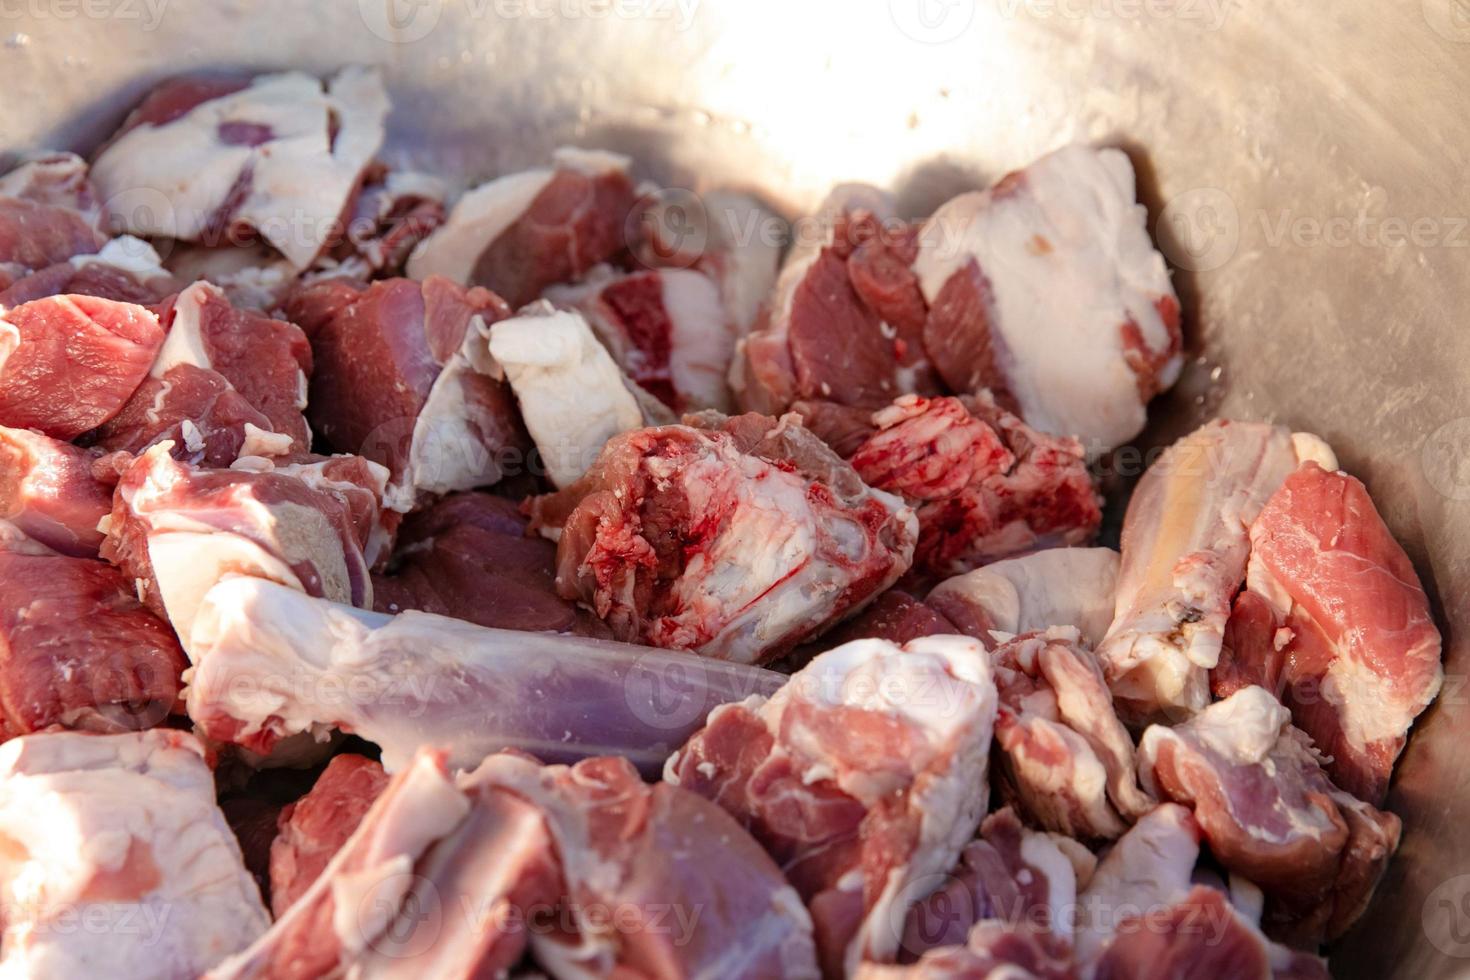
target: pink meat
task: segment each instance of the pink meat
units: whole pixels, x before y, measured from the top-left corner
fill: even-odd
[[[921,529],[914,567],[921,572],[939,576],[960,574],[987,562],[1040,548],[1083,544],[1094,535],[1101,519],[1100,502],[1078,441],[1043,435],[986,399],[924,398],[908,395],[873,416],[878,428],[850,457],[855,470],[873,487],[898,494],[916,508]]]
[[[176,703],[185,659],[171,629],[138,602],[131,584],[116,568],[96,560],[63,556],[28,542],[0,542],[0,736],[8,738],[58,725],[79,730],[110,733],[151,728],[164,722]]]
[[[279,832],[270,846],[269,869],[272,913],[278,918],[307,890],[355,830],[390,781],[380,764],[360,755],[344,754],[333,758],[304,797],[281,810],[278,819]]]
[[[1247,588],[1236,600],[1225,651],[1211,679],[1217,697],[1256,683],[1278,693],[1295,721],[1330,761],[1326,766],[1335,783],[1374,805],[1383,804],[1393,766],[1415,717],[1434,699],[1442,682],[1441,639],[1414,568],[1378,514],[1363,484],[1342,472],[1328,472],[1310,461],[1295,471],[1267,503],[1251,527]]]
[[[148,377],[115,417],[94,431],[94,444],[105,451],[137,455],[167,440],[172,442],[171,452],[181,461],[214,468],[228,467],[244,453],[248,425],[269,433],[271,421],[255,407],[217,371],[183,363],[170,369],[164,377]]]
[[[537,298],[547,286],[580,278],[595,265],[611,258],[624,249],[624,226],[634,200],[633,187],[625,171],[610,169],[590,174],[574,168],[559,168],[522,214],[481,252],[473,267],[471,282],[497,292],[515,309]]]
[[[499,296],[482,288],[467,289],[435,275],[420,283],[406,279],[381,280],[369,286],[330,279],[297,290],[286,302],[286,314],[306,329],[315,358],[308,413],[313,431],[338,451],[358,453],[389,468],[393,486],[411,486],[417,423],[446,364],[457,354],[474,317],[488,325],[510,316],[510,308]],[[520,425],[512,394],[504,383],[478,373],[465,381],[464,399],[478,408],[480,444],[463,450],[486,454],[492,462],[527,450],[530,444]]]
[[[69,261],[59,262],[17,279],[0,292],[0,306],[16,306],[50,296],[65,294],[84,295],[150,307],[162,301],[178,287],[168,275],[141,278],[133,273],[99,260],[78,265]]]
[[[60,553],[76,557],[95,557],[104,536],[97,526],[112,507],[112,485],[93,476],[93,464],[99,454],[72,446],[30,430],[0,428],[0,520],[11,521],[23,534]]]
[[[903,966],[864,964],[852,975],[855,980],[970,980],[1000,978],[1023,980],[1075,980],[1077,974],[1068,948],[1043,927],[1030,922],[1016,923],[988,920],[979,923],[957,942],[928,952],[913,965]]]
[[[1111,839],[1120,836],[1135,819],[1154,807],[1154,799],[1139,788],[1132,739],[1115,712],[1100,666],[1073,629],[1058,628],[1042,633],[1027,634],[1000,645],[992,654],[1001,704],[996,724],[996,744],[1009,790],[1032,821],[1043,828],[1082,839]]]
[[[907,570],[914,529],[911,515],[893,496],[875,493],[791,416],[779,420],[753,415],[731,418],[713,415],[688,419],[704,429],[683,425],[634,430],[611,439],[586,477],[564,491],[536,500],[531,507],[539,526],[563,525],[558,546],[558,590],[589,605],[621,639],[751,663],[769,660],[861,608]]]
[[[107,239],[87,217],[70,208],[17,198],[0,196],[0,265],[9,264],[27,271],[42,269],[67,260],[76,255],[96,253]]]
[[[395,186],[394,175],[379,163],[370,168],[352,202],[347,217],[344,240],[332,254],[340,261],[363,263],[375,276],[399,274],[412,249],[444,222],[445,210],[442,198],[424,189]]]
[[[1267,929],[1300,945],[1338,937],[1362,913],[1401,835],[1399,819],[1347,794],[1332,783],[1303,733],[1291,725],[1289,713],[1262,687],[1246,687],[1175,727],[1151,726],[1140,741],[1139,766],[1145,783],[1163,799],[1191,806],[1211,853],[1227,869],[1257,884],[1267,895]]]
[[[842,623],[823,636],[821,643],[824,648],[828,649],[856,639],[875,638],[901,643],[924,636],[961,633],[942,613],[901,589],[891,589],[881,595],[858,614]]]
[[[481,493],[454,494],[405,520],[398,535],[399,557],[388,574],[374,575],[374,606],[379,612],[396,613],[406,609],[417,609],[496,628],[608,635],[605,625],[555,592],[556,545],[539,537],[527,537],[527,520],[509,500]]]
[[[741,821],[770,852],[810,908],[825,976],[842,977],[864,958],[891,962],[899,953],[908,907],[939,884],[980,822],[988,797],[985,768],[995,707],[994,690],[982,649],[971,639],[931,637],[900,647],[877,640],[857,641],[817,657],[771,699],[753,698],[715,710],[707,723],[669,762],[664,777],[715,801]]]
[[[0,424],[16,428],[33,428],[60,440],[70,440],[114,417],[145,378],[165,335],[155,315],[142,307],[88,296],[56,296],[28,303],[0,314]]]

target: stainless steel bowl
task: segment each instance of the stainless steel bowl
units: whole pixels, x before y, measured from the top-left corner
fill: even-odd
[[[1155,410],[1148,443],[1167,441],[1210,414],[1269,419],[1321,433],[1368,486],[1429,585],[1448,636],[1447,685],[1406,752],[1390,805],[1405,818],[1404,845],[1367,918],[1333,953],[1337,976],[1427,978],[1470,973],[1470,726],[1465,676],[1470,666],[1470,330],[1461,324],[1470,306],[1470,11],[1463,0],[1280,0],[1270,5],[1224,0],[806,0],[0,0],[0,67],[8,81],[0,109],[0,147],[90,149],[154,80],[183,70],[299,67],[322,74],[348,62],[380,65],[395,99],[389,156],[470,180],[541,160],[552,147],[571,142],[628,151],[666,185],[751,187],[791,215],[813,204],[834,181],[856,178],[894,187],[915,214],[1072,139],[1121,145],[1131,153],[1186,305],[1192,359],[1181,383]]]

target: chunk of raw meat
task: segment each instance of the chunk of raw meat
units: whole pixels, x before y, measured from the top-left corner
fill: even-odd
[[[960,942],[927,952],[913,965],[901,966],[864,963],[852,975],[855,980],[1074,980],[1077,976],[1068,947],[1042,927],[1031,923],[1013,923],[991,920],[978,923]]]
[[[379,533],[376,518],[383,485],[380,467],[376,474],[351,457],[275,468],[267,464],[259,470],[198,468],[172,459],[165,443],[150,450],[131,464],[118,483],[102,555],[137,583],[141,599],[172,623],[188,650],[191,625],[206,591],[224,577],[241,574],[257,576],[327,599],[371,608],[370,559]]]
[[[0,747],[0,830],[7,847],[0,880],[6,909],[0,971],[11,976],[70,978],[114,977],[123,980],[192,980],[219,960],[249,944],[270,925],[254,881],[244,869],[238,843],[215,802],[215,784],[199,741],[185,732],[160,730],[116,735],[57,733],[29,735]]]
[[[533,955],[553,976],[657,976],[703,978],[815,978],[817,974],[811,919],[776,865],[731,817],[700,796],[668,784],[645,785],[626,759],[591,758],[571,766],[543,766],[515,754],[493,755],[460,782],[462,786],[510,793],[538,808],[543,817],[563,880],[555,894],[566,911],[557,929],[532,921],[531,940]],[[608,929],[607,911],[618,915]]]
[[[0,737],[10,737],[54,726],[108,733],[145,729],[162,723],[175,706],[186,661],[169,627],[141,606],[122,574],[104,562],[55,554],[0,522]]]
[[[917,509],[920,532],[914,567],[921,573],[944,576],[960,574],[982,564],[1028,551],[1087,543],[1095,533],[1101,519],[1100,498],[1088,473],[1082,447],[1075,439],[1060,439],[1037,432],[984,396],[965,400],[949,397],[928,399],[908,394],[872,416],[878,430],[851,455],[852,466],[870,486],[900,495]]]
[[[641,397],[579,313],[554,310],[549,304],[537,303],[522,309],[517,315],[495,324],[490,331],[488,352],[514,393],[522,419],[535,444],[549,480],[563,488],[578,480],[597,459],[608,439],[619,433],[673,419],[666,412],[658,411],[659,418],[645,418]]]
[[[1020,634],[1056,626],[1075,626],[1090,648],[1101,640],[1112,620],[1119,555],[1110,548],[1051,548],[1017,558],[1000,561],[942,582],[929,592],[925,602],[966,633],[992,646],[991,632]]]
[[[898,498],[873,490],[790,415],[778,420],[753,414],[729,418],[713,414],[678,425],[637,430],[612,438],[589,473],[571,488],[532,503],[537,524],[560,528],[558,590],[592,608],[620,638],[749,664],[768,661],[860,609],[909,569],[916,532],[914,515]]]
[[[107,242],[98,252],[77,255],[19,278],[0,291],[0,306],[16,306],[50,296],[65,294],[85,295],[141,305],[154,305],[178,290],[173,276],[162,267],[160,258],[150,244],[130,236],[123,236]]]
[[[692,201],[677,191],[657,192],[640,203],[638,214],[642,236],[633,249],[635,260],[650,269],[691,269],[702,273],[717,284],[722,306],[737,338],[745,336],[752,328],[775,285],[782,249],[791,231],[785,222],[748,194],[727,190],[713,190]],[[672,304],[666,291],[665,304],[673,314],[683,305],[677,297]]]
[[[386,169],[380,166],[372,167],[355,199],[346,229],[346,241],[337,251],[341,255],[337,268],[359,264],[366,276],[396,275],[401,271],[411,251],[445,221],[445,187],[437,178],[421,173]]]
[[[219,582],[203,602],[189,638],[196,663],[187,692],[189,715],[209,737],[267,754],[281,740],[303,732],[324,735],[335,727],[381,746],[385,769],[396,772],[423,745],[443,746],[456,767],[473,766],[490,753],[512,747],[562,762],[604,753],[625,755],[646,771],[655,771],[716,705],[776,690],[784,678],[772,672],[581,637],[489,629],[413,610],[391,617],[330,603],[259,578],[236,577]]]
[[[49,206],[68,209],[82,216],[92,227],[98,227],[101,217],[101,210],[86,161],[75,153],[60,151],[43,151],[27,158],[18,166],[0,177],[0,197],[17,198]]]
[[[39,155],[0,177],[0,289],[33,271],[67,261],[70,257],[97,252],[107,240],[100,228],[97,201],[83,160],[71,153],[52,153]]]
[[[215,245],[265,240],[298,270],[307,268],[336,237],[364,173],[382,143],[389,102],[377,72],[349,66],[327,83],[297,71],[248,78],[176,79],[162,83],[149,94],[95,158],[91,175],[106,203],[107,219],[115,231]]]
[[[885,592],[855,616],[843,622],[822,636],[815,644],[822,649],[829,649],[857,639],[881,639],[900,644],[925,636],[957,634],[961,632],[949,620],[928,604],[897,588]]]
[[[394,507],[407,512],[423,496],[492,485],[509,469],[524,465],[530,442],[521,425],[509,386],[494,376],[498,369],[488,350],[489,325],[510,316],[510,308],[495,294],[483,289],[466,289],[436,275],[420,283],[405,279],[382,280],[369,286],[341,279],[319,281],[295,292],[286,304],[286,314],[308,333],[316,362],[310,388],[309,417],[314,431],[339,451],[354,452],[388,467],[391,474],[389,496]]]
[[[34,540],[59,553],[76,557],[96,557],[104,535],[97,526],[112,509],[113,486],[93,476],[93,464],[100,453],[81,449],[31,430],[0,427],[0,520],[7,521]]]
[[[465,193],[452,208],[446,223],[415,248],[407,262],[407,274],[417,280],[439,275],[463,284],[487,287],[502,296],[514,309],[533,301],[551,284],[576,280],[597,265],[626,250],[626,223],[634,204],[634,189],[628,174],[629,158],[610,153],[564,148],[555,152],[552,165],[500,177]]]
[[[1112,699],[1097,662],[1072,627],[1054,627],[1045,632],[1022,635],[999,646],[991,655],[1001,703],[994,733],[1010,789],[1031,819],[1043,828],[1082,839],[1113,839],[1122,834],[1133,820],[1154,807],[1154,800],[1139,788],[1132,739],[1114,711]]]
[[[756,697],[712,711],[708,724],[667,762],[665,779],[714,800],[741,821],[775,858],[811,910],[825,975],[848,975],[862,960],[891,961],[899,954],[910,907],[939,885],[979,825],[989,799],[986,768],[996,710],[995,686],[984,650],[973,638],[927,637],[899,646],[879,640],[859,640],[818,656],[769,699]]]
[[[582,312],[612,356],[633,381],[677,412],[707,409],[729,411],[733,406],[727,378],[738,334],[736,324],[724,305],[717,280],[695,269],[660,269],[621,274],[600,266],[581,284],[549,288],[545,297],[558,306]]]
[[[1327,980],[1325,964],[1317,957],[1287,949],[1262,937],[1256,918],[1259,894],[1251,885],[1232,878],[1228,890],[1200,884],[1196,864],[1199,857],[1201,832],[1187,809],[1166,802],[1144,817],[1105,856],[1081,898],[1076,953],[1083,975],[1121,980],[1149,980],[1198,975],[1219,980],[1255,977],[1265,980]]]
[[[753,334],[741,340],[730,378],[739,405],[746,410],[775,414],[804,399],[877,410],[904,393],[935,393],[937,380],[925,354],[922,337],[927,310],[912,264],[918,251],[917,228],[892,218],[892,203],[877,189],[861,185],[841,185],[825,200],[784,262],[772,298]]]
[[[1335,938],[1361,913],[1399,841],[1400,820],[1344,793],[1330,782],[1306,736],[1291,725],[1289,712],[1264,688],[1246,687],[1173,728],[1154,725],[1145,732],[1139,746],[1139,767],[1144,783],[1162,798],[1190,805],[1214,856],[1224,867],[1261,887],[1268,899],[1266,917],[1269,929],[1299,940]]]
[[[555,593],[556,545],[538,536],[527,536],[527,521],[513,502],[487,493],[449,495],[428,509],[408,516],[398,531],[398,555],[390,574],[374,575],[374,609],[391,615],[410,608],[464,620],[481,626],[539,632],[567,632],[606,637],[610,632],[596,617]]]
[[[1187,717],[1209,704],[1208,671],[1217,665],[1231,601],[1244,579],[1249,548],[1248,529],[1266,502],[1303,458],[1333,461],[1331,450],[1315,437],[1264,424],[1216,420],[1170,446],[1141,478],[1130,500],[1123,526],[1115,619],[1097,652],[1126,722],[1141,725],[1155,719]]]
[[[174,442],[173,455],[187,462],[215,467],[228,466],[241,456],[286,457],[309,452],[311,437],[303,412],[312,365],[311,349],[302,330],[293,324],[234,307],[219,288],[207,282],[196,282],[158,307],[167,337],[144,381],[118,415],[97,431],[96,444],[107,450],[137,454],[166,440]]]
[[[1434,700],[1442,683],[1441,639],[1413,566],[1380,517],[1362,482],[1309,461],[1287,478],[1251,525],[1247,588],[1236,600],[1221,661],[1210,678],[1216,695],[1222,697],[1253,683],[1277,692],[1296,723],[1329,759],[1326,769],[1337,785],[1374,805],[1383,805],[1392,769],[1415,717]]]
[[[388,784],[388,777],[379,763],[359,755],[343,754],[332,758],[308,794],[281,810],[278,823],[279,833],[270,846],[271,907],[274,916],[279,919],[291,905],[304,894],[351,835]]]
[[[298,980],[331,975],[355,962],[391,929],[404,899],[415,885],[415,864],[465,821],[473,804],[455,785],[446,767],[443,754],[425,749],[385,789],[313,883],[253,944],[205,974],[211,980],[239,980],[265,977]]]
[[[1036,937],[1047,948],[1062,954],[1069,964],[1079,885],[1075,862],[1080,862],[1089,876],[1096,860],[1088,849],[1070,839],[1024,828],[1013,810],[1005,808],[985,818],[979,838],[968,844],[942,884],[912,908],[906,921],[900,962],[931,963],[940,957],[924,956],[931,950],[965,945],[975,926],[985,920],[1000,920],[1012,925],[1037,927]]]
[[[164,340],[164,333],[155,314],[140,306],[87,296],[53,296],[0,312],[0,425],[35,429],[66,442],[109,420],[118,413],[145,378]]]
[[[1122,151],[1073,145],[1063,148],[1004,178],[990,190],[963,194],[941,207],[923,226],[914,267],[929,307],[921,338],[927,354],[951,390],[959,394],[988,389],[1035,428],[1048,433],[1079,437],[1091,457],[1130,440],[1144,428],[1148,399],[1174,383],[1182,366],[1179,307],[1164,259],[1154,249],[1146,231],[1147,213],[1135,200],[1133,167]]]

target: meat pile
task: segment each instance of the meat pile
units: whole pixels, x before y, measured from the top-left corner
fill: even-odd
[[[875,187],[839,186],[781,254],[782,223],[750,195],[719,189],[691,202],[638,178],[630,158],[581,148],[459,193],[381,160],[389,99],[375,72],[348,67],[327,82],[299,73],[163,81],[92,156],[39,153],[0,179],[0,974],[64,978],[559,977],[678,978],[1308,978],[1328,975],[1320,951],[1362,917],[1404,831],[1387,807],[1395,760],[1442,684],[1441,639],[1415,571],[1367,494],[1319,437],[1260,422],[1214,420],[1172,445],[1137,483],[1116,549],[1095,546],[1105,507],[1093,464],[1137,435],[1183,362],[1179,306],[1121,151],[1072,145],[913,221]]]

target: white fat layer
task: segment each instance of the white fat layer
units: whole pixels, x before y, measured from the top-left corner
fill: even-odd
[[[489,348],[490,331],[481,316],[472,317],[459,350],[452,355],[436,379],[414,424],[409,461],[409,487],[390,488],[385,498],[394,509],[408,509],[419,491],[440,494],[493,484],[503,476],[501,462],[486,443],[504,424],[491,416],[468,395],[482,378],[499,377],[499,370]]]
[[[1236,766],[1259,765],[1265,763],[1278,743],[1283,727],[1290,723],[1290,712],[1265,688],[1252,686],[1240,690],[1228,698],[1211,705],[1191,718],[1184,728],[1177,731],[1160,725],[1151,726],[1140,741],[1139,754],[1142,769],[1152,773],[1161,743],[1180,737],[1179,732],[1187,730],[1189,738]]]
[[[442,275],[460,283],[468,283],[479,258],[507,229],[527,211],[537,196],[552,180],[555,172],[549,168],[539,168],[497,178],[466,193],[458,200],[441,226],[415,247],[406,264],[406,272],[412,278],[421,280],[431,275]]]
[[[276,457],[288,455],[292,451],[294,440],[288,435],[262,429],[250,422],[246,422],[243,429],[245,437],[239,452],[239,456]]]
[[[522,311],[522,315],[492,325],[488,349],[514,391],[525,425],[537,445],[551,481],[563,488],[583,475],[611,436],[643,426],[643,414],[621,371],[579,313],[553,310],[548,304],[539,303]]]
[[[1013,635],[1060,625],[1075,626],[1088,644],[1094,646],[1101,640],[1112,620],[1119,553],[1107,548],[1056,548],[994,563],[944,582],[932,589],[928,601],[942,605],[952,602],[978,609],[994,628]]]
[[[1292,442],[1294,451],[1299,464],[1303,464],[1310,461],[1315,462],[1325,471],[1334,473],[1338,468],[1338,460],[1335,453],[1327,442],[1315,434],[1304,432],[1292,433]]]
[[[1120,923],[1119,909],[1138,909],[1140,913],[1173,905],[1188,892],[1200,849],[1197,829],[1189,810],[1174,804],[1162,804],[1140,819],[1103,858],[1079,899],[1078,927],[1075,940],[1078,962],[1090,962],[1105,946]]]
[[[663,305],[671,325],[670,371],[675,389],[688,400],[692,408],[711,408],[726,412],[731,411],[732,403],[726,378],[734,353],[736,339],[716,283],[706,275],[695,270],[671,269],[660,272]]]
[[[201,313],[204,306],[214,299],[224,300],[218,286],[200,280],[185,289],[175,298],[173,323],[150,369],[150,376],[161,379],[174,367],[184,365],[205,369],[213,369],[202,334]]]
[[[1080,436],[1090,453],[1102,452],[1133,438],[1146,422],[1135,375],[1125,359],[1121,329],[1129,320],[1137,325],[1146,347],[1158,351],[1168,346],[1168,333],[1154,303],[1174,294],[1166,265],[1148,238],[1146,210],[1135,201],[1133,167],[1121,151],[1071,145],[1042,158],[1024,170],[1024,184],[1006,193],[978,192],[962,195],[940,208],[926,223],[914,268],[925,296],[932,304],[947,281],[974,257],[990,285],[995,310],[990,324],[1005,355],[1001,367],[1028,423],[1052,434]],[[1163,371],[1159,380],[1166,386],[1174,382],[1182,362],[1177,356]]]
[[[1062,851],[1059,841],[1068,841],[1072,839],[1023,829],[1020,850],[1021,859],[1032,868],[1038,870],[1048,883],[1048,904],[1053,913],[1054,932],[1068,940],[1072,939],[1075,922],[1071,912],[1076,906],[1078,890],[1076,869],[1072,857]]]
[[[130,235],[123,235],[108,241],[97,253],[74,256],[69,260],[73,267],[80,269],[92,265],[103,265],[126,272],[139,282],[170,275],[162,265],[162,259],[150,243]]]
[[[93,166],[92,176],[108,206],[113,227],[140,235],[196,241],[208,232],[244,176],[248,175],[247,191],[232,212],[232,220],[254,228],[298,269],[306,268],[320,252],[363,172],[382,144],[388,98],[376,71],[353,67],[342,70],[325,88],[317,78],[296,71],[258,77],[242,91],[208,101],[162,126],[142,125],[130,130],[103,151]],[[232,121],[268,126],[272,137],[260,146],[233,145],[220,140],[219,126]],[[333,140],[329,129],[334,118],[338,129]]]
[[[762,305],[771,294],[776,281],[781,251],[781,236],[773,233],[779,219],[759,205],[753,198],[736,192],[714,191],[704,197],[709,229],[709,244],[719,257],[719,283],[724,305],[737,336],[746,334],[754,325]]]
[[[0,751],[0,832],[12,847],[5,883],[0,888],[7,911],[1,975],[9,977],[115,977],[196,976],[265,932],[271,922],[253,880],[244,868],[238,844],[215,800],[214,780],[198,739],[183,732],[155,730],[107,735],[61,732],[28,735],[8,741]],[[139,885],[138,895],[104,900],[90,896],[99,876]],[[144,885],[128,871],[130,860],[159,868],[157,881]]]

